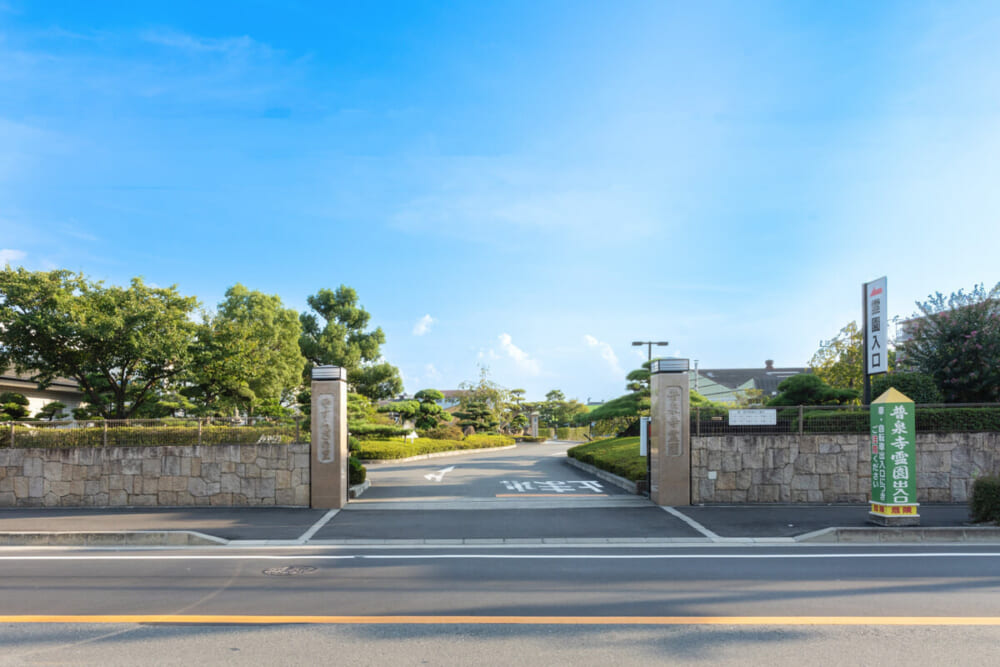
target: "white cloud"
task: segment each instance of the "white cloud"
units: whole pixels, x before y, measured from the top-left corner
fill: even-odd
[[[24,251],[13,249],[1,248],[0,251],[0,266],[5,265],[9,263],[14,264],[23,259],[27,255]]]
[[[428,378],[432,380],[440,378],[440,373],[432,363],[427,363],[424,368],[424,373]]]
[[[596,348],[599,350],[601,358],[607,362],[612,372],[618,376],[624,375],[624,372],[619,363],[617,356],[609,343],[600,341],[590,334],[584,335],[584,340],[588,347]]]
[[[430,330],[432,324],[436,321],[433,317],[426,313],[414,326],[412,331],[413,335],[420,336],[427,334]]]
[[[503,333],[498,337],[499,339],[501,348],[515,363],[519,369],[531,375],[538,375],[540,371],[538,362],[530,357],[530,355],[520,348],[513,344],[511,335]]]

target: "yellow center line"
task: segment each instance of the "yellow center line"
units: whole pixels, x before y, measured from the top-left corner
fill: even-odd
[[[0,623],[186,624],[242,624],[247,625],[280,624],[462,624],[613,625],[735,625],[778,626],[815,625],[840,626],[1000,626],[1000,617],[882,616],[601,616],[337,616],[303,615],[175,615],[122,614],[118,615],[0,615]]]

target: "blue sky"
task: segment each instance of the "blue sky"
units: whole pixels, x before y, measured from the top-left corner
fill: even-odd
[[[52,2],[0,0],[0,260],[34,269],[67,268],[118,284],[136,275],[215,305],[234,282],[275,295],[299,310],[318,288],[349,284],[387,335],[384,353],[404,374],[407,390],[456,387],[487,365],[494,380],[539,399],[552,387],[580,399],[610,399],[624,392],[624,374],[646,357],[629,343],[638,339],[670,340],[666,353],[698,359],[702,368],[806,365],[820,342],[860,315],[860,283],[887,274],[890,312],[909,317],[918,298],[1000,280],[1000,190],[997,185],[1000,144],[1000,6],[992,2],[397,2]]]

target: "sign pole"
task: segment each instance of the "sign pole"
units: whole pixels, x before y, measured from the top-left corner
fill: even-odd
[[[863,384],[863,388],[862,405],[870,405],[871,401],[871,379],[868,371],[869,367],[869,341],[868,334],[869,330],[868,297],[868,287],[869,283],[863,283],[862,287],[863,323],[863,358],[862,362]]]

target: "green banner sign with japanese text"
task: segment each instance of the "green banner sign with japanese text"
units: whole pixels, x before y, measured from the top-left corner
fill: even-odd
[[[913,516],[917,514],[916,482],[915,403],[896,389],[890,389],[873,401],[870,408],[871,446],[871,513],[884,516]]]

